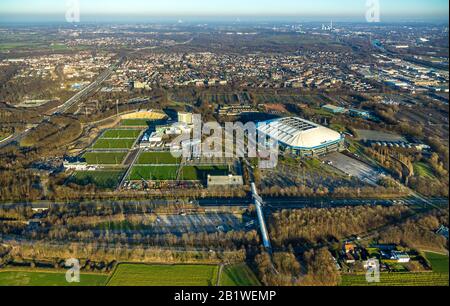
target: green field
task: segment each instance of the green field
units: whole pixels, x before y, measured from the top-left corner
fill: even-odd
[[[135,139],[105,139],[101,138],[97,140],[93,146],[94,149],[130,149],[134,146]]]
[[[134,264],[120,264],[106,285],[111,286],[215,286],[217,282],[218,272],[218,266],[200,265],[156,265]]]
[[[434,272],[437,273],[447,274],[448,276],[449,270],[449,257],[445,255],[438,254],[436,253],[426,252],[425,255],[427,259],[430,263]]]
[[[76,171],[69,180],[69,183],[74,183],[83,186],[93,184],[100,188],[110,189],[114,189],[117,185],[124,171]]]
[[[125,119],[121,121],[121,125],[125,127],[146,127],[151,125],[154,121],[147,119]]]
[[[141,131],[142,130],[136,129],[112,129],[104,132],[101,138],[117,138],[115,139],[126,138],[135,139],[140,135]]]
[[[169,152],[144,152],[139,156],[138,161],[137,163],[141,165],[160,164],[178,164],[181,162],[181,158],[176,158]]]
[[[104,153],[94,152],[90,152],[83,155],[83,158],[85,158],[87,163],[91,165],[120,165],[126,156],[128,154],[123,152],[111,153],[112,152]]]
[[[130,176],[130,180],[142,180],[167,181],[176,180],[176,177],[178,166],[175,165],[171,166],[156,166],[134,166],[131,172]],[[208,174],[213,175],[228,175],[228,168],[223,166],[187,166],[182,168],[180,176],[180,180],[185,181],[193,181],[206,180]]]
[[[44,272],[38,271],[34,272],[28,271],[7,271],[5,272],[0,272],[0,286],[103,286],[106,282],[108,277],[107,275],[93,274],[85,274],[81,273],[80,278],[80,283],[67,283],[65,277],[65,272]]]
[[[432,168],[428,164],[420,162],[417,162],[413,164],[413,166],[415,175],[416,175],[427,178],[433,179],[435,178]]]
[[[251,269],[244,263],[239,265],[227,266],[225,267],[222,273],[220,283],[221,286],[259,286],[261,285],[259,281]]]
[[[169,181],[176,180],[177,168],[179,167],[175,166],[134,166],[130,174],[130,180],[135,180],[135,181],[144,179],[145,180],[165,181]]]
[[[342,275],[342,279],[341,286],[449,286],[449,278],[448,274],[432,273],[425,272],[423,273],[381,273],[381,283],[367,283],[365,275]]]

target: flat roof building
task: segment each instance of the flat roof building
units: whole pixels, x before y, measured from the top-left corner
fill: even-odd
[[[258,132],[263,134],[272,139],[278,141],[281,149],[287,152],[302,156],[316,156],[335,151],[339,151],[343,148],[344,138],[340,133],[312,122],[296,117],[288,117],[264,122],[258,124]]]

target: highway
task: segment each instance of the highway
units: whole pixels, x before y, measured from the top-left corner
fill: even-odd
[[[98,90],[102,83],[108,78],[109,78],[116,68],[121,64],[125,57],[122,57],[115,63],[97,77],[96,80],[89,85],[78,92],[63,104],[56,108],[52,115],[53,116],[63,114],[69,110],[73,106],[94,92]],[[25,130],[14,134],[9,138],[1,142],[0,143],[0,149],[13,143],[18,143],[30,132],[31,128]],[[41,123],[49,120],[49,117],[45,117],[41,122]]]

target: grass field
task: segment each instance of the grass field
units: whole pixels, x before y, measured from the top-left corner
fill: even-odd
[[[159,164],[178,164],[181,162],[181,158],[176,158],[169,152],[144,152],[139,156],[138,161],[137,163],[142,165]]]
[[[260,286],[261,284],[257,278],[248,266],[245,263],[237,265],[229,266],[225,267],[221,276],[220,285],[223,286]]]
[[[420,162],[417,162],[413,164],[414,169],[414,173],[419,176],[427,178],[434,179],[435,177],[431,168],[428,164]]]
[[[85,274],[81,273],[80,278],[80,283],[67,283],[66,281],[64,272],[44,272],[38,271],[34,272],[28,271],[8,271],[6,272],[0,272],[0,286],[103,286],[106,282],[108,277],[107,275],[93,274]]]
[[[165,181],[169,181],[176,180],[177,168],[179,167],[175,166],[134,166],[130,174],[130,180],[142,180],[142,179],[146,180]]]
[[[115,139],[126,138],[135,139],[140,135],[141,131],[142,130],[136,129],[112,129],[104,132],[101,138],[117,138]]]
[[[111,189],[116,187],[123,172],[124,171],[76,171],[69,180],[69,182],[84,186],[88,185],[93,184],[100,188]]]
[[[381,273],[381,283],[367,283],[365,275],[343,275],[342,278],[341,286],[449,286],[449,281],[448,274],[432,273],[423,273]]]
[[[97,140],[93,146],[94,149],[130,149],[132,148],[135,141],[135,139],[105,139],[101,138]]]
[[[106,285],[111,286],[213,286],[217,284],[218,270],[218,266],[198,265],[155,265],[133,264],[120,264]]]
[[[146,127],[151,125],[154,121],[147,119],[125,119],[121,121],[121,125],[123,126],[132,127]]]
[[[138,180],[145,179],[143,180],[165,181],[176,180],[176,177],[178,166],[175,165],[171,166],[158,166],[134,166],[130,175],[130,180]],[[227,167],[219,166],[188,166],[182,168],[180,180],[187,181],[191,181],[206,180],[208,174],[213,175],[226,175],[229,173]]]
[[[448,276],[449,270],[449,257],[445,255],[438,254],[436,253],[426,252],[425,255],[427,259],[431,264],[432,266],[433,272],[438,273],[447,274]]]
[[[83,158],[85,158],[87,163],[93,165],[120,165],[126,156],[128,154],[123,152],[112,153],[110,152],[106,153],[90,152],[83,155]]]

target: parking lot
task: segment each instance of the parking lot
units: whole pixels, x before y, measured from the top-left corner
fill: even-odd
[[[322,160],[328,163],[332,166],[350,176],[359,178],[360,180],[368,183],[372,185],[376,185],[378,181],[381,176],[381,172],[380,172],[366,164],[343,154],[335,152],[327,155],[322,158]]]

